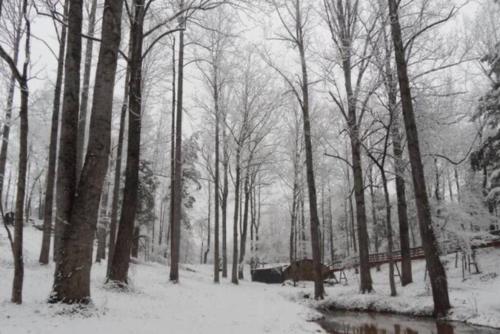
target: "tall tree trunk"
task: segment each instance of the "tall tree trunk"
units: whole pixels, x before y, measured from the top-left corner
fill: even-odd
[[[399,127],[399,118],[397,110],[394,110],[392,114],[393,120],[391,131],[392,142],[394,158],[396,191],[397,199],[397,205],[399,228],[400,245],[402,260],[401,264],[402,268],[401,277],[401,282],[403,286],[405,286],[413,282],[412,273],[412,269],[410,249],[409,225],[408,218],[406,196],[406,187],[404,177],[404,171],[403,150],[401,144],[401,137]]]
[[[82,32],[82,0],[69,0],[68,14],[67,47],[64,68],[64,82],[63,103],[61,113],[61,117],[59,141],[58,145],[59,149],[57,167],[56,191],[57,207],[56,212],[54,242],[54,259],[56,263],[56,275],[54,284],[57,285],[61,278],[57,276],[61,255],[61,251],[65,227],[69,225],[74,196],[77,184],[76,163],[78,120],[80,85],[81,52],[82,40],[81,36]],[[55,285],[54,289],[58,289]]]
[[[422,241],[433,294],[434,306],[434,314],[437,316],[443,316],[447,313],[451,306],[449,300],[446,273],[442,264],[439,258],[439,251],[436,238],[433,231],[431,214],[429,201],[427,193],[423,166],[421,158],[417,127],[413,108],[413,104],[402,37],[401,28],[399,21],[398,10],[398,5],[396,0],[388,0],[392,32],[402,105],[404,120],[406,131],[414,188],[417,209],[417,213]]]
[[[176,109],[177,115],[176,120],[175,139],[175,162],[174,166],[173,199],[172,219],[171,226],[171,254],[170,281],[179,282],[179,267],[181,234],[182,212],[182,193],[183,185],[182,170],[183,166],[182,143],[183,95],[184,63],[184,30],[180,30],[179,35],[178,73],[177,92],[177,104]],[[180,26],[185,27],[186,23],[186,19],[183,14],[180,20]],[[181,0],[180,7],[180,11],[184,10],[184,0]]]
[[[48,264],[49,260],[50,246],[52,229],[52,225],[55,185],[57,153],[57,145],[59,125],[59,118],[61,97],[64,69],[64,60],[66,45],[66,35],[67,29],[64,23],[61,27],[61,34],[59,43],[58,62],[56,81],[54,91],[50,138],[47,176],[43,220],[43,233],[41,250],[39,260],[39,264]],[[67,15],[69,1],[65,0],[64,7],[65,18]]]
[[[120,197],[120,192],[122,169],[122,160],[125,131],[125,125],[128,108],[129,93],[130,67],[128,64],[125,77],[124,94],[120,116],[119,130],[114,175],[113,192],[109,236],[108,252],[107,271],[107,276],[109,276],[114,255],[114,251],[116,240],[116,235]]]
[[[89,36],[86,41],[86,47],[84,63],[84,68],[82,89],[81,102],[79,114],[77,151],[77,176],[79,176],[83,165],[85,154],[85,142],[87,125],[87,118],[88,100],[90,88],[90,79],[92,62],[93,44],[93,39],[95,31],[96,19],[97,0],[92,0],[89,16],[87,36]]]
[[[402,259],[401,264],[402,268],[401,275],[401,282],[404,287],[413,282],[410,248],[409,226],[407,209],[406,194],[406,187],[404,178],[405,168],[405,164],[403,157],[402,136],[400,132],[400,118],[397,101],[397,83],[391,63],[391,44],[387,37],[386,31],[384,26],[383,33],[385,48],[385,84],[388,96],[388,108],[392,118],[391,129],[391,137],[393,149],[397,203],[401,255]]]
[[[348,124],[351,143],[351,152],[355,200],[356,204],[356,216],[358,235],[359,263],[360,265],[360,291],[363,293],[372,292],[372,282],[369,265],[369,241],[367,227],[367,223],[364,192],[364,184],[361,154],[361,144],[359,136],[359,126],[357,117],[356,98],[353,91],[351,79],[351,66],[350,55],[343,57],[343,68],[348,105]],[[351,46],[348,41],[344,47],[349,51]]]
[[[177,95],[176,86],[176,58],[175,37],[173,37],[172,52],[172,90],[171,123],[171,131],[170,136],[171,140],[170,155],[170,190],[169,213],[169,225],[168,225],[166,242],[167,246],[170,240],[171,230],[173,220],[174,206],[174,201],[175,193],[174,195],[175,163],[175,150],[176,128],[175,130],[176,122],[176,93]]]
[[[314,173],[313,152],[311,134],[311,127],[309,113],[309,84],[304,42],[304,37],[302,15],[299,1],[296,2],[296,30],[300,40],[297,44],[300,56],[302,77],[302,107],[304,138],[305,142],[306,164],[306,170],[309,200],[311,243],[313,261],[315,274],[314,291],[315,299],[324,299],[324,291],[321,262],[320,261],[321,252],[320,247],[319,222],[317,207],[316,189]]]
[[[233,248],[232,269],[231,282],[234,284],[238,284],[238,223],[240,200],[240,161],[241,147],[238,141],[236,151],[235,174],[235,190],[234,188],[235,195],[235,199],[233,223]]]
[[[23,251],[23,244],[24,206],[26,182],[28,147],[28,102],[29,96],[27,72],[29,59],[25,61],[25,67],[22,78],[20,78],[21,96],[20,121],[19,154],[18,177],[16,199],[15,226],[14,235],[14,275],[11,301],[18,304],[22,304],[22,293],[24,274]],[[29,48],[29,41],[26,46]],[[26,7],[23,12],[26,13]],[[25,1],[24,7],[27,6]]]
[[[220,209],[219,205],[220,191],[220,175],[219,171],[220,157],[219,150],[220,152],[220,140],[219,136],[220,129],[219,112],[219,86],[217,72],[217,68],[214,71],[214,90],[213,94],[214,100],[215,124],[215,160],[214,199],[214,208],[215,212],[214,223],[214,282],[218,284],[220,274],[219,269],[220,265],[219,242],[219,215]]]
[[[122,207],[113,257],[112,263],[108,279],[121,287],[128,285],[128,273],[131,251],[134,241],[134,227],[137,210],[139,177],[140,153],[142,110],[142,64],[143,30],[145,11],[144,4],[144,0],[134,0],[134,13],[130,30],[131,49],[130,58],[129,104],[128,123],[128,134],[127,157],[125,171],[125,183]]]
[[[226,130],[224,125],[222,136],[223,144],[223,184],[222,196],[221,201],[222,225],[222,277],[227,278],[227,269],[228,265],[227,260],[227,211],[229,191],[229,156],[227,144]],[[226,120],[226,115],[224,112],[224,124]]]
[[[108,167],[110,148],[113,97],[118,54],[121,36],[121,17],[123,4],[123,0],[106,0],[104,6],[105,10],[102,26],[101,45],[97,65],[90,123],[89,140],[87,153],[76,193],[78,200],[73,200],[69,223],[64,232],[61,257],[56,269],[53,291],[50,298],[51,302],[80,303],[90,303],[90,273],[92,262],[93,244],[102,190]],[[69,17],[70,28],[68,32],[71,36],[71,15]],[[81,2],[79,7],[81,19]],[[81,30],[81,20],[79,24]]]

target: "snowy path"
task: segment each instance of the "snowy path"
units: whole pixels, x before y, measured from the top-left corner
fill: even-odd
[[[103,285],[104,279],[105,263],[95,265],[92,274],[93,280],[92,291],[95,308],[82,314],[70,314],[70,310],[60,305],[48,305],[45,301],[49,294],[52,281],[53,267],[40,267],[36,261],[39,242],[39,232],[27,230],[25,243],[26,257],[24,304],[20,306],[14,305],[9,302],[12,275],[12,268],[9,250],[4,234],[0,234],[0,334],[35,333],[46,334],[70,333],[74,334],[125,333],[172,333],[176,334],[203,333],[229,334],[234,333],[310,333],[321,332],[319,325],[309,321],[316,313],[305,306],[289,300],[281,292],[283,288],[244,281],[238,286],[234,286],[226,281],[216,286],[211,281],[211,266],[193,266],[194,272],[183,270],[181,274],[181,284],[175,285],[168,282],[168,267],[156,264],[144,264],[132,265],[131,276],[134,285],[133,292],[123,293],[105,289]]]

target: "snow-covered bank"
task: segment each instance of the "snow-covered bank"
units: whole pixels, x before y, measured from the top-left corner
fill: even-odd
[[[9,301],[13,270],[10,250],[4,231],[0,232],[0,334],[35,333],[46,334],[69,333],[75,334],[102,333],[158,333],[162,332],[178,334],[201,333],[314,333],[322,331],[316,323],[309,321],[316,313],[306,306],[294,302],[279,293],[281,287],[257,284],[246,281],[241,282],[239,286],[234,286],[224,280],[219,286],[212,283],[212,266],[189,266],[190,270],[181,270],[181,284],[175,285],[168,282],[168,267],[156,264],[135,264],[131,266],[132,290],[129,294],[107,289],[103,286],[104,279],[105,263],[94,265],[92,272],[92,295],[94,307],[84,311],[77,312],[69,307],[60,305],[50,305],[46,303],[52,283],[53,266],[43,267],[37,263],[41,232],[27,226],[25,230],[25,267],[24,304],[15,306]]]
[[[380,272],[372,269],[372,276],[374,283],[374,292],[370,294],[360,294],[358,290],[359,285],[358,276],[352,271],[346,272],[349,282],[348,286],[338,285],[326,288],[327,298],[319,302],[308,300],[305,304],[321,309],[337,309],[367,311],[385,312],[419,316],[428,316],[432,314],[433,306],[429,281],[424,281],[425,261],[413,261],[413,273],[414,283],[404,288],[398,285],[398,297],[390,297],[390,290],[388,282],[388,265],[382,266]],[[443,259],[446,264],[450,295],[453,308],[449,315],[450,320],[466,322],[470,324],[500,328],[500,249],[485,249],[478,252],[478,260],[481,274],[471,275],[467,273],[465,281],[463,280],[459,262],[458,268],[455,268],[455,255],[450,255]],[[310,292],[312,288],[308,286],[295,292],[292,298],[296,300],[304,300],[303,295]]]

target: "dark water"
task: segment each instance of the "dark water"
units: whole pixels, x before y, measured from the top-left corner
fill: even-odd
[[[439,322],[433,319],[427,318],[418,318],[396,315],[374,313],[360,312],[332,311],[325,314],[325,319],[319,321],[320,325],[329,333],[338,334],[473,334],[477,333],[494,334],[500,334],[500,330],[472,326],[456,322]]]

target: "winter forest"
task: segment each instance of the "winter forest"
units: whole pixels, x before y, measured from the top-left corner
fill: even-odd
[[[304,333],[500,333],[500,2],[496,0],[0,0],[0,334],[25,333]]]

